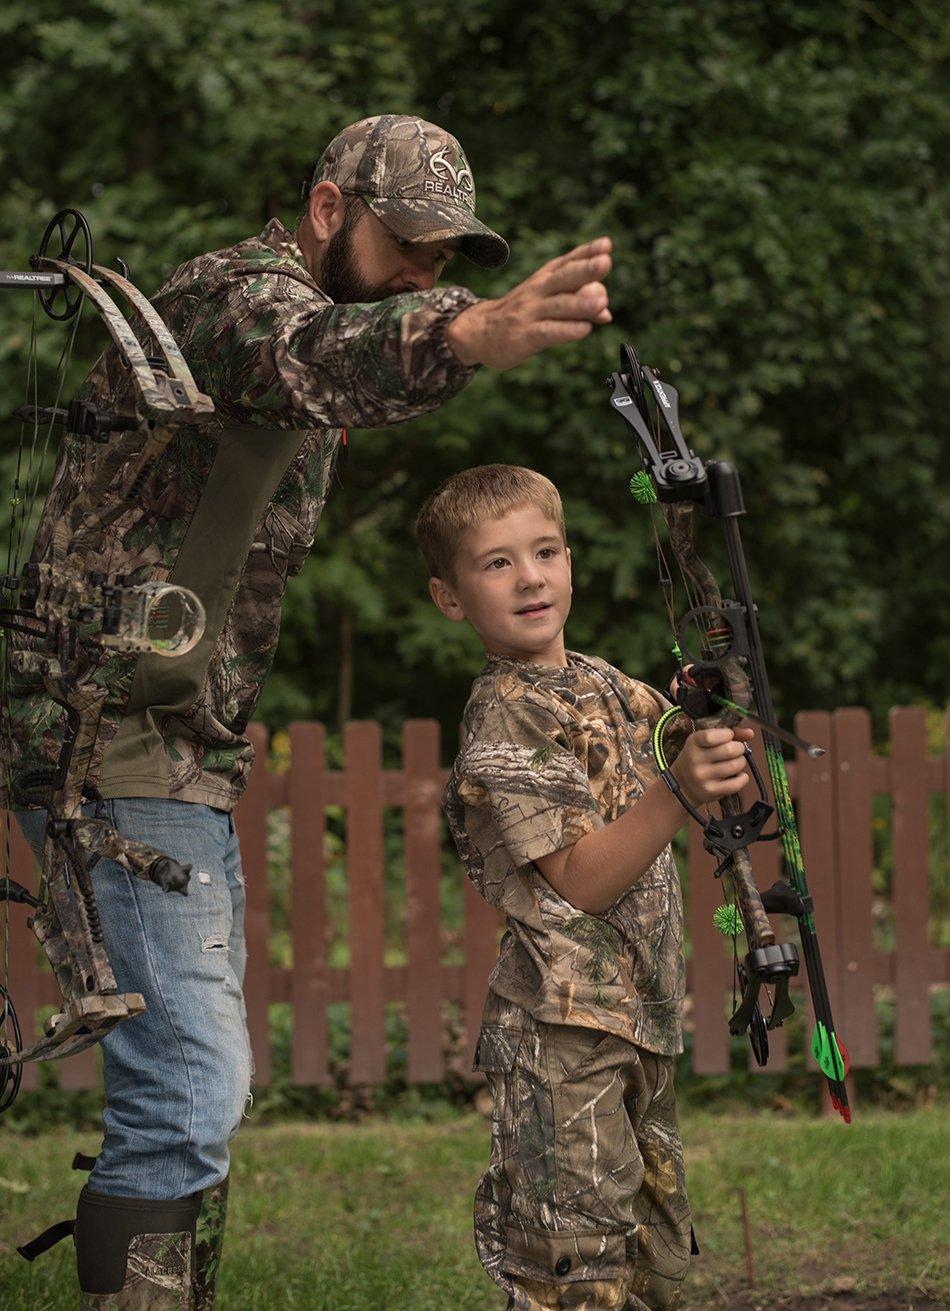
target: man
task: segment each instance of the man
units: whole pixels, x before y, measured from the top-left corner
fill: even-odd
[[[144,993],[147,1012],[115,1028],[103,1043],[106,1096],[103,1148],[78,1204],[75,1237],[84,1308],[174,1307],[211,1307],[225,1211],[229,1140],[240,1121],[252,1074],[242,995],[244,890],[232,814],[253,758],[245,730],[274,655],[286,579],[301,567],[322,511],[343,428],[393,424],[434,409],[456,395],[480,365],[508,369],[548,346],[581,338],[611,318],[602,279],[611,268],[606,237],[553,260],[499,299],[481,300],[460,287],[435,288],[445,266],[457,253],[489,269],[507,259],[507,244],[476,218],[473,176],[458,142],[440,128],[415,118],[385,115],[350,125],[331,143],[316,166],[295,234],[273,219],[261,235],[179,267],[153,299],[216,411],[210,425],[182,429],[140,484],[137,510],[104,526],[87,566],[191,587],[206,606],[206,632],[192,652],[175,660],[115,654],[102,675],[110,688],[86,779],[86,793],[119,830],[194,868],[187,898],[167,896],[104,859],[96,869],[96,887],[105,940],[120,989]],[[85,452],[64,444],[34,546],[33,560],[53,561],[79,487],[137,433]],[[16,688],[14,747],[17,769],[56,762],[61,712],[36,685]],[[102,357],[88,380],[100,404],[125,413],[131,382],[114,348]],[[41,845],[46,815],[37,809],[20,815],[35,850]]]

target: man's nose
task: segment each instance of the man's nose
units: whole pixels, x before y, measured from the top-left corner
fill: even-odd
[[[434,288],[436,281],[436,274],[434,265],[425,266],[417,264],[407,265],[402,274],[402,282],[406,291],[427,291]]]

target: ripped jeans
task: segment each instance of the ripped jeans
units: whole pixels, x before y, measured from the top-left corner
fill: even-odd
[[[242,987],[246,955],[244,936],[245,896],[238,839],[231,814],[205,805],[158,798],[127,798],[102,802],[98,813],[126,835],[143,841],[192,868],[187,896],[162,892],[158,886],[128,874],[106,857],[94,867],[93,878],[108,953],[120,992],[140,992],[148,1011],[119,1024],[102,1042],[106,1101],[103,1146],[89,1181],[90,1190],[111,1196],[176,1200],[218,1183],[228,1174],[230,1137],[237,1131],[248,1096],[252,1067]],[[46,817],[44,811],[20,811],[16,816],[34,852],[41,857]],[[92,803],[83,812],[95,814]]]

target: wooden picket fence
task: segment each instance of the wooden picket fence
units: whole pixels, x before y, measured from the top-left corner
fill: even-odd
[[[445,781],[438,724],[423,720],[404,724],[402,770],[383,769],[381,727],[372,721],[346,725],[343,770],[326,768],[324,728],[318,723],[297,723],[290,728],[291,766],[278,774],[266,767],[267,734],[259,724],[252,731],[259,759],[236,814],[248,891],[246,998],[259,1087],[272,1077],[267,1011],[274,1002],[290,1003],[293,1017],[292,1080],[315,1087],[330,1083],[328,1006],[348,1001],[350,1033],[349,1083],[355,1086],[377,1084],[386,1078],[386,1006],[394,1002],[403,1005],[407,1029],[406,1075],[410,1083],[439,1082],[446,1074],[444,1005],[455,1002],[471,1046],[478,1027],[488,974],[496,956],[501,919],[464,880],[463,964],[443,964],[440,869],[446,835],[439,800]],[[790,771],[834,1012],[856,1068],[878,1063],[877,990],[892,989],[895,1008],[895,1060],[898,1065],[926,1065],[932,1054],[931,993],[950,982],[950,950],[931,943],[930,881],[932,797],[950,806],[950,754],[927,755],[925,711],[911,707],[892,711],[889,755],[872,754],[870,716],[863,708],[799,714],[795,731],[829,748],[822,760],[799,759]],[[688,1020],[693,1032],[693,1068],[697,1073],[724,1074],[730,1059],[725,1017],[731,990],[731,963],[724,941],[711,924],[721,894],[695,826],[690,826]],[[269,965],[268,814],[274,807],[290,808],[292,968]],[[405,965],[389,965],[384,958],[384,811],[387,806],[404,810]],[[349,967],[330,967],[325,875],[327,807],[345,811]],[[54,979],[39,961],[20,906],[10,912],[11,990],[25,1028],[33,1031],[37,1010],[57,1000]],[[873,889],[874,799],[879,793],[890,799],[890,891]],[[69,1088],[92,1086],[97,1077],[95,1052],[61,1062],[61,1082]],[[764,888],[779,874],[778,843],[764,843],[754,851],[758,880]],[[13,875],[29,885],[34,877],[32,855],[13,824]],[[882,951],[875,933],[875,915],[892,918],[894,948]],[[772,1033],[770,1070],[787,1066],[786,1035]],[[36,1087],[36,1069],[26,1068],[23,1087]]]

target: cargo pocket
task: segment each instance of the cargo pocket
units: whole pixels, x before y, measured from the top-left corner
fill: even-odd
[[[545,1053],[554,1106],[554,1150],[559,1204],[592,1230],[625,1231],[631,1223],[644,1177],[644,1164],[629,1113],[628,1099],[643,1082],[636,1046],[617,1036],[575,1026],[549,1026],[545,1033]]]
[[[624,1235],[618,1232],[578,1231],[558,1231],[534,1229],[510,1220],[507,1230],[507,1245],[501,1268],[507,1273],[533,1282],[564,1284],[587,1282],[606,1284],[623,1284],[627,1278]],[[603,1305],[615,1305],[605,1297]]]
[[[496,1025],[484,1025],[479,1034],[473,1066],[474,1071],[485,1073],[492,1099],[492,1165],[497,1165],[509,1158],[517,1149],[518,1087],[517,1059],[524,1037],[523,1031]]]

